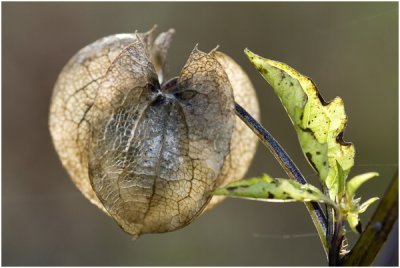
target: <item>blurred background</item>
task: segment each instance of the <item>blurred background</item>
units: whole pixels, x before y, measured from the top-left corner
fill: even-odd
[[[158,32],[174,27],[176,32],[169,54],[168,69],[171,76],[177,75],[197,42],[201,50],[208,51],[219,45],[221,50],[235,59],[248,73],[257,91],[262,111],[262,123],[279,141],[311,182],[318,185],[317,177],[304,158],[289,119],[273,91],[247,60],[243,52],[246,47],[263,56],[284,62],[314,79],[326,101],[340,95],[343,99],[349,119],[344,140],[354,142],[357,151],[356,164],[350,176],[375,170],[381,175],[360,189],[359,194],[365,199],[374,196],[382,196],[398,166],[398,3],[273,3],[156,3],[6,3],[2,2],[2,83],[2,265],[9,265],[278,265],[326,265],[325,256],[309,216],[303,204],[278,204],[233,199],[227,200],[183,229],[171,233],[143,236],[135,240],[125,233],[108,217],[86,200],[75,187],[62,167],[51,142],[47,124],[49,105],[53,85],[62,67],[79,49],[101,37],[122,32],[146,31],[158,23]],[[266,173],[276,177],[287,177],[270,153],[260,145],[246,178]],[[398,265],[398,227],[395,227],[383,250],[376,260],[376,265]],[[377,205],[375,203],[362,217],[364,226]],[[358,237],[349,230],[349,237],[351,245]]]

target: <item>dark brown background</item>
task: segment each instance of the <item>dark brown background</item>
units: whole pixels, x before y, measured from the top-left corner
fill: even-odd
[[[315,80],[326,100],[330,100],[338,95],[344,99],[349,120],[344,139],[354,142],[357,150],[356,165],[351,175],[369,171],[377,171],[382,175],[361,188],[360,193],[364,198],[382,195],[397,166],[398,158],[398,3],[363,3],[89,3],[2,3],[3,27],[2,65],[3,69],[2,112],[3,171],[2,176],[2,265],[326,265],[324,254],[303,204],[277,204],[239,200],[228,200],[184,229],[166,234],[144,236],[134,241],[109,218],[84,199],[71,182],[62,167],[52,146],[47,125],[49,102],[53,85],[61,68],[78,49],[103,36],[122,32],[145,31],[158,23],[159,31],[173,27],[177,31],[169,55],[169,70],[172,75],[177,74],[197,42],[200,49],[208,51],[217,45],[241,64],[248,73],[256,88],[262,108],[262,122],[288,151],[312,183],[317,183],[315,175],[304,159],[289,120],[274,93],[248,61],[242,51],[247,47],[261,55],[287,63]],[[256,176],[266,172],[273,176],[285,177],[278,164],[266,150],[259,145],[256,159],[246,177]],[[398,243],[396,230],[376,264],[397,264]],[[305,237],[287,239],[285,235],[298,235]],[[363,218],[365,223],[375,206]],[[351,241],[358,237],[349,231]]]

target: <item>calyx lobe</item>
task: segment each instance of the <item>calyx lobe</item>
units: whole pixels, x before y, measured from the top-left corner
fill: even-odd
[[[224,70],[212,53],[207,54],[195,48],[191,54],[178,79],[171,82],[170,87],[161,87],[159,79],[162,64],[155,62],[150,51],[160,51],[151,47],[139,36],[134,42],[123,50],[112,63],[100,85],[92,110],[92,128],[89,152],[89,175],[91,184],[97,196],[107,211],[126,232],[136,235],[143,233],[162,232],[170,231],[184,226],[203,210],[211,197],[207,194],[212,191],[230,148],[230,143],[235,122],[233,106],[234,102],[231,84]]]

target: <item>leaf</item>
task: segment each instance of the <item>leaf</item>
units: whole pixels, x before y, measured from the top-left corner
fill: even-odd
[[[366,201],[362,204],[360,206],[358,212],[360,214],[365,212],[369,206],[378,200],[380,199],[377,197],[373,197],[375,198],[371,198]]]
[[[336,160],[336,164],[338,172],[337,174],[338,180],[337,178],[338,184],[338,197],[339,201],[343,195],[345,191],[345,186],[346,186],[345,182],[346,178],[345,178],[343,170],[339,163]]]
[[[361,233],[361,225],[358,214],[356,213],[349,213],[347,216],[347,220],[351,229],[355,232],[357,233]]]
[[[376,197],[372,198],[371,198],[365,202],[363,204],[359,205],[359,199],[357,199],[353,200],[353,206],[352,210],[348,211],[346,214],[346,218],[349,225],[354,232],[360,233],[362,232],[361,223],[359,217],[360,214],[365,212],[368,207],[373,203],[380,199]]]
[[[323,182],[328,189],[331,198],[337,197],[338,189],[338,170],[336,162],[339,163],[343,170],[344,177],[345,179],[354,163],[355,148],[351,143],[345,143],[342,138],[347,119],[344,109],[343,101],[338,97],[329,103],[325,102],[312,81],[307,77],[302,75],[287,65],[279,62],[263,58],[246,49],[245,52],[249,59],[261,74],[272,87],[278,96],[287,112],[295,128],[303,151],[310,163],[319,174]]]
[[[376,172],[368,172],[370,173],[366,173],[358,175],[349,180],[346,186],[346,193],[349,199],[353,198],[355,194],[355,191],[363,184],[370,179],[374,177],[380,175]]]
[[[273,202],[311,201],[322,202],[335,206],[332,200],[321,192],[319,189],[309,184],[301,184],[293,180],[276,178],[272,178],[267,175],[264,175],[260,178],[255,178],[231,183],[225,187],[216,190],[211,194],[216,195],[220,195],[232,197],[236,197],[250,199],[254,199]]]
[[[355,193],[358,188],[364,183],[370,179],[378,175],[378,173],[374,172],[370,172],[353,177],[346,185],[346,189],[345,202],[341,203],[341,207],[342,213],[346,218],[352,230],[356,232],[361,233],[361,223],[359,219],[359,215],[365,212],[370,205],[380,199],[376,197],[369,199],[360,205],[361,198],[355,198]]]

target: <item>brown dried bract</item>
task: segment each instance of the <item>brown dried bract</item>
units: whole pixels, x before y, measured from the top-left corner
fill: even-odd
[[[234,98],[258,118],[258,104],[251,84],[244,72],[228,57],[220,52],[204,53],[195,48],[191,54],[179,77],[161,85],[166,54],[174,30],[169,30],[152,42],[152,31],[144,34],[119,34],[101,39],[79,51],[66,65],[60,75],[55,86],[51,105],[49,125],[55,146],[63,164],[77,186],[88,199],[116,220],[125,231],[133,235],[171,231],[187,225],[206,207],[211,198],[209,192],[231,180],[238,180],[244,175],[255,151],[256,138],[234,115]],[[211,203],[216,204],[219,199],[213,198]],[[241,103],[236,96],[245,101]]]

